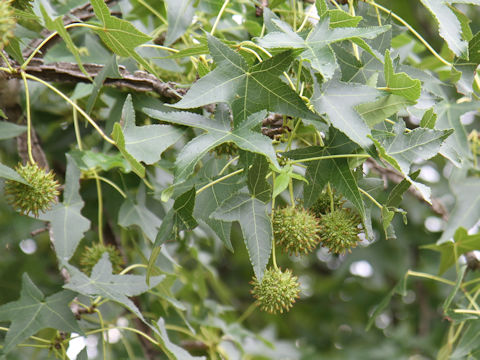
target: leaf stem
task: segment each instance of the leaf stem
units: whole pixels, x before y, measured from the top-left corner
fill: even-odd
[[[293,181],[291,177],[289,180],[289,185],[288,183],[289,188],[289,192],[291,204],[292,207],[295,207],[294,193],[293,190]]]
[[[101,183],[98,174],[94,169],[93,172],[96,184],[98,201],[98,232],[99,240],[100,244],[104,245],[103,230],[103,199],[102,194]]]
[[[4,55],[2,51],[0,51],[0,55],[3,60],[7,66],[9,68],[0,67],[0,70],[3,71],[11,73],[15,72],[14,71],[13,67],[11,66],[9,61],[5,55]]]
[[[123,270],[118,274],[123,275],[136,268],[148,268],[148,266],[144,264],[140,264],[141,263],[137,264],[133,264],[129,266]]]
[[[382,209],[384,207],[374,198],[366,191],[359,187],[358,190],[373,202],[378,208]]]
[[[32,150],[32,143],[31,136],[32,130],[31,119],[30,98],[28,83],[25,72],[21,70],[21,75],[24,83],[25,91],[26,102],[27,124],[27,148],[29,160],[32,165],[36,163],[33,157]]]
[[[102,181],[106,183],[112,187],[119,192],[119,193],[123,198],[127,198],[127,196],[123,190],[117,185],[113,182],[107,178],[100,176],[99,177],[97,173],[97,176],[94,175],[93,177],[85,177],[88,179],[95,179],[97,178]]]
[[[330,200],[330,212],[334,212],[335,208],[334,207],[334,199],[333,192],[331,188],[330,182],[328,182],[327,185],[327,190]]]
[[[210,187],[224,180],[234,176],[244,171],[244,169],[239,169],[222,177],[211,182],[207,184],[198,190],[196,191],[196,195],[197,195],[205,190]]]
[[[274,269],[278,269],[277,263],[276,260],[276,251],[274,235],[272,232],[272,261]],[[272,197],[271,215],[271,223],[273,224],[274,211],[275,205],[275,197]],[[275,172],[272,172],[273,185],[274,183],[275,185],[275,179],[276,175]]]
[[[234,162],[239,159],[239,156],[235,156],[235,157],[229,160],[226,164],[220,171],[218,174],[219,176]]]
[[[417,277],[424,278],[437,281],[448,285],[455,286],[456,284],[455,282],[433,275],[421,272],[411,271],[413,270],[408,270],[406,275],[408,276],[412,276]]]
[[[78,148],[80,151],[84,150],[81,148],[83,148],[82,144],[80,131],[78,121],[78,113],[76,108],[74,107],[72,107],[73,113],[73,121],[74,125],[75,135],[77,142]],[[76,103],[75,99],[74,102]]]
[[[161,45],[153,44],[143,44],[138,47],[144,47],[155,48],[168,51],[170,52],[177,53],[179,52],[179,50],[165,46]]]
[[[353,0],[348,0],[349,12],[351,16],[355,16],[355,10]],[[360,54],[359,56],[358,46],[354,43],[352,41],[352,46],[354,54],[357,60],[360,60]]]
[[[217,16],[213,26],[211,30],[210,35],[214,35],[214,33],[225,10],[230,0],[224,0],[224,2]]]
[[[296,160],[290,160],[289,162],[290,164],[294,164],[303,162],[307,162],[321,160],[329,159],[342,158],[368,158],[371,156],[367,154],[341,154],[339,155],[330,155],[308,158]]]
[[[138,2],[139,3],[145,7],[149,10],[160,19],[163,23],[167,24],[168,23],[166,19],[157,11],[151,6],[143,0],[137,0]]]
[[[439,61],[448,66],[452,68],[453,64],[444,59],[441,55],[439,55],[421,35],[411,26],[404,20],[399,16],[390,10],[378,4],[373,1],[369,0],[367,3],[384,12],[391,16],[407,28],[412,34],[416,36],[419,41],[431,52],[433,56],[437,58]]]
[[[36,81],[46,86],[56,93],[71,105],[76,108],[78,112],[84,116],[87,120],[95,129],[100,135],[103,139],[111,144],[116,145],[115,141],[108,137],[101,129],[91,117],[73,101],[69,98],[63,93],[59,90],[47,82],[35,76],[25,73],[25,77],[34,81]]]
[[[237,320],[236,323],[239,324],[240,324],[254,312],[258,306],[258,301],[256,301],[252,303]]]

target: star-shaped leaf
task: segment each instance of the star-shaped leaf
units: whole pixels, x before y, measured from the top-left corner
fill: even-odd
[[[218,67],[197,81],[182,100],[172,106],[182,109],[195,108],[212,103],[225,102],[230,104],[236,125],[252,114],[265,109],[270,111],[301,118],[316,120],[322,119],[310,111],[302,100],[287,84],[280,80],[279,76],[290,66],[295,57],[293,51],[286,51],[253,66],[249,66],[242,56],[231,49],[213,36],[207,34],[209,50]]]
[[[384,26],[362,28],[348,27],[330,29],[330,17],[324,17],[320,19],[314,29],[311,30],[305,39],[291,29],[289,25],[268,13],[269,9],[264,9],[264,16],[268,18],[275,26],[276,30],[268,33],[265,37],[256,40],[262,46],[268,48],[277,48],[302,49],[301,58],[310,62],[313,68],[320,73],[327,80],[331,78],[338,66],[334,52],[330,46],[333,43],[350,39],[356,42],[363,46],[368,46],[359,38],[364,38],[371,39],[390,29],[390,25]]]
[[[262,111],[251,115],[248,119],[235,125],[231,129],[229,112],[217,110],[215,120],[196,114],[188,112],[179,112],[165,113],[154,109],[144,108],[144,112],[153,118],[167,122],[199,128],[206,131],[206,133],[195,138],[186,145],[183,148],[177,157],[175,164],[175,183],[184,182],[193,171],[198,161],[209,151],[214,148],[223,143],[231,142],[236,144],[241,149],[266,156],[273,165],[278,168],[278,164],[275,152],[271,143],[271,139],[250,129],[259,125],[266,115],[266,111]]]
[[[439,274],[441,275],[457,261],[460,256],[468,252],[478,250],[480,249],[480,234],[469,235],[466,229],[460,226],[455,232],[453,240],[447,241],[440,244],[433,244],[421,247],[440,252],[441,256],[439,270]]]
[[[153,164],[159,160],[162,153],[169,147],[179,140],[183,134],[185,130],[169,125],[147,125],[139,127],[135,125],[135,113],[130,93],[126,98],[123,110],[123,124],[122,128],[125,150],[137,160],[149,164]]]
[[[99,262],[94,266],[90,278],[75,267],[69,264],[65,265],[71,277],[70,281],[63,287],[72,290],[87,296],[95,297],[100,296],[120,304],[128,309],[145,322],[144,317],[135,304],[128,298],[131,296],[137,296],[147,291],[161,282],[165,276],[156,276],[151,278],[149,287],[146,283],[145,276],[135,275],[116,275],[112,274],[112,265],[108,257],[108,253],[105,252]]]
[[[3,352],[7,353],[13,349],[16,345],[44,328],[52,328],[67,332],[82,332],[69,307],[69,303],[74,299],[76,293],[68,290],[64,290],[47,297],[39,290],[26,273],[24,273],[22,279],[22,288],[19,300],[0,306],[0,321],[11,321],[10,327],[5,339]]]
[[[417,128],[405,134],[406,127],[404,121],[399,121],[394,125],[392,133],[384,133],[373,140],[378,150],[381,157],[404,175],[406,179],[410,181],[413,186],[419,190],[425,200],[430,203],[430,189],[423,184],[414,181],[409,177],[410,167],[416,161],[429,159],[438,153],[445,139],[453,133],[453,129],[445,130],[435,130],[424,128]]]
[[[79,193],[80,187],[79,181],[80,177],[80,171],[69,154],[66,155],[67,163],[65,186],[65,190],[63,194],[63,202],[53,206],[52,209],[39,216],[40,220],[50,221],[52,240],[60,266],[68,261],[73,255],[80,241],[83,237],[85,232],[90,229],[90,221],[81,214],[84,203]]]
[[[332,126],[342,132],[353,141],[366,149],[372,145],[372,141],[368,137],[370,134],[370,130],[365,121],[359,114],[355,107],[363,103],[368,103],[374,101],[381,93],[374,88],[364,85],[340,82],[334,79],[326,83],[321,87],[315,83],[315,90],[311,102],[319,114],[327,114],[329,120]]]

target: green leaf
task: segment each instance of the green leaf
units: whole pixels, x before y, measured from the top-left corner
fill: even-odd
[[[266,181],[266,177],[269,171],[269,165],[263,156],[256,154],[252,162],[251,166],[248,170],[247,177],[247,183],[250,194],[263,202],[269,201],[271,197],[271,185]]]
[[[406,107],[415,104],[411,101],[402,96],[391,94],[390,95],[384,96],[373,102],[360,104],[355,109],[365,121],[370,128],[377,124],[382,122],[386,119],[395,114],[399,111],[406,108]]]
[[[409,177],[410,167],[416,161],[423,160],[427,160],[436,155],[439,151],[441,146],[447,137],[453,133],[453,129],[445,130],[436,130],[421,128],[417,128],[408,133],[405,133],[405,123],[401,119],[393,126],[393,133],[387,133],[381,140],[377,137],[374,141],[381,157],[396,169],[402,173],[405,177],[422,195],[425,200],[430,203],[430,189],[426,186],[420,183],[414,181]]]
[[[390,29],[390,25],[377,27],[357,28],[353,27],[347,28],[343,27],[330,30],[330,20],[327,16],[320,19],[314,29],[311,30],[305,39],[291,29],[289,25],[279,19],[267,9],[264,9],[265,22],[269,21],[276,27],[275,31],[270,32],[265,36],[256,40],[258,44],[266,48],[285,49],[302,49],[300,56],[302,59],[310,62],[313,69],[317,71],[327,80],[331,78],[338,67],[334,52],[330,46],[333,43],[350,39],[357,40],[361,37],[371,39]],[[351,19],[348,21],[356,21]]]
[[[0,163],[0,177],[8,180],[12,180],[26,185],[30,185],[30,184],[14,170],[9,167],[4,165]]]
[[[39,216],[39,219],[51,222],[51,238],[60,266],[66,263],[73,255],[80,241],[83,237],[85,232],[90,229],[90,221],[81,214],[84,203],[79,193],[80,187],[79,181],[80,177],[80,171],[69,154],[66,154],[67,164],[65,184],[65,190],[63,194],[63,202],[53,206],[52,209]]]
[[[18,125],[10,122],[2,121],[0,123],[0,140],[2,140],[16,137],[24,133],[27,129],[27,127],[22,125]]]
[[[357,27],[359,23],[363,18],[360,16],[353,16],[346,12],[342,10],[338,9],[328,10],[328,14],[330,19],[330,28],[349,27]]]
[[[215,120],[196,114],[188,112],[179,112],[165,113],[154,109],[144,108],[144,112],[151,117],[160,120],[176,124],[199,128],[207,132],[197,137],[192,140],[182,149],[177,157],[175,164],[175,183],[179,183],[184,181],[190,176],[199,160],[212,149],[224,143],[230,142],[234,143],[241,149],[266,156],[273,165],[277,168],[279,167],[277,160],[276,155],[271,143],[271,139],[251,129],[259,125],[266,115],[265,111],[260,112],[253,114],[247,119],[241,123],[234,125],[233,131],[231,128],[229,114],[225,107],[219,106],[217,108]]]
[[[468,235],[468,232],[462,227],[458,227],[454,234],[453,241],[447,239],[447,240],[441,243],[433,244],[424,246],[422,248],[428,249],[440,252],[441,256],[439,268],[439,274],[441,275],[453,265],[454,265],[460,256],[468,252],[480,249],[480,234]],[[459,226],[463,226],[460,223]]]
[[[83,171],[88,171],[92,169],[100,169],[104,171],[110,171],[108,170],[119,168],[123,173],[128,173],[132,171],[132,169],[130,165],[123,156],[119,153],[112,154],[99,152],[95,152],[91,150],[82,150],[74,149],[69,152],[76,165]]]
[[[230,103],[234,116],[234,120],[237,125],[252,114],[265,109],[271,111],[287,115],[315,120],[321,120],[318,116],[311,112],[300,97],[286,84],[278,78],[289,67],[295,58],[292,51],[286,51],[255,65],[249,66],[242,56],[232,50],[214,37],[207,34],[210,52],[217,66],[214,70],[194,83],[185,97],[172,106],[182,109],[195,108],[212,103],[225,102]]]
[[[429,108],[424,114],[421,120],[420,125],[423,129],[424,128],[434,129],[436,123],[437,117],[437,115],[435,113],[433,108]]]
[[[40,330],[46,328],[52,328],[61,331],[83,333],[69,307],[69,303],[75,298],[76,293],[66,290],[60,291],[46,298],[25,272],[22,277],[22,287],[19,300],[5,304],[0,307],[0,321],[11,321],[10,327],[7,333],[3,347],[3,352],[8,353],[17,345]]]
[[[99,262],[94,266],[90,277],[89,277],[73,266],[69,264],[64,264],[71,277],[70,281],[63,287],[72,290],[84,295],[92,297],[100,296],[120,304],[132,312],[143,321],[146,322],[142,314],[132,300],[127,297],[136,296],[144,293],[164,280],[165,275],[152,277],[150,285],[148,287],[145,281],[145,276],[135,275],[116,275],[112,274],[112,265],[108,257],[108,253],[105,252]]]
[[[384,64],[384,73],[386,84],[386,91],[387,91],[393,94],[399,95],[404,97],[408,100],[415,102],[420,96],[421,92],[421,81],[417,79],[412,79],[410,76],[403,72],[399,73],[394,73],[393,63],[390,56],[390,52],[388,49],[385,53]]]
[[[149,71],[154,74],[156,73],[149,63],[136,53],[134,49],[140,45],[152,39],[151,38],[134,27],[130,22],[111,15],[107,6],[103,0],[91,0],[92,6],[97,17],[101,22],[103,29],[94,30],[109,49],[118,55],[124,57],[132,57]]]
[[[158,328],[161,342],[164,348],[167,352],[167,354],[170,358],[180,360],[193,360],[197,359],[198,360],[205,359],[204,355],[200,357],[195,356],[191,356],[186,350],[171,342],[168,336],[168,334],[165,326],[165,322],[163,318],[160,318],[156,324]]]
[[[475,225],[478,222],[480,210],[480,179],[476,178],[467,178],[458,183],[453,183],[451,187],[456,200],[454,209],[451,211],[443,233],[437,244],[442,244],[452,238],[456,232],[458,227],[462,227],[469,229]]]
[[[361,104],[356,107],[356,110],[365,121],[369,127],[373,127],[373,126],[382,122],[389,117],[395,114],[399,111],[406,108],[408,106],[415,104],[413,101],[408,100],[402,96],[390,94],[370,103]]]
[[[224,201],[220,207],[211,215],[212,218],[229,222],[238,221],[242,230],[244,239],[254,271],[255,275],[257,279],[262,279],[263,274],[270,257],[272,242],[272,228],[270,216],[267,214],[268,205],[247,193],[241,191]]]
[[[139,127],[135,125],[135,114],[130,93],[126,98],[123,110],[123,122],[122,130],[125,142],[125,150],[137,160],[148,164],[152,164],[160,160],[161,154],[169,147],[179,140],[184,133],[184,130],[170,125],[147,125]]]
[[[465,3],[477,5],[480,5],[480,0],[420,0],[426,8],[430,11],[437,21],[439,28],[439,34],[446,42],[448,46],[456,56],[468,59],[468,43],[462,37],[462,27],[458,18],[449,6],[455,3]]]
[[[186,30],[192,22],[195,10],[193,6],[193,0],[165,0],[167,8],[168,31],[165,40],[165,45],[168,46],[175,42],[178,38],[184,34]]]
[[[353,141],[367,150],[372,144],[372,142],[368,137],[370,134],[370,130],[364,120],[355,109],[359,104],[373,102],[380,94],[378,90],[364,85],[340,82],[336,80],[332,80],[324,84],[322,88],[316,83],[314,93],[311,102],[318,113],[327,115],[332,126],[342,132]]]

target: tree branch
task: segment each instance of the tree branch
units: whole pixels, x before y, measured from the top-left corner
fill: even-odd
[[[176,89],[174,84],[170,82],[166,83],[160,80],[153,75],[143,71],[137,71],[132,74],[123,66],[119,65],[118,69],[122,77],[118,79],[114,78],[107,78],[103,84],[107,86],[122,87],[139,92],[154,92],[166,98],[177,100],[181,99],[186,90],[182,89]],[[60,62],[45,64],[42,58],[33,58],[26,68],[26,72],[48,82],[62,82],[77,83],[81,82],[90,83],[90,81],[87,77],[80,69],[78,65],[74,63]],[[89,75],[93,78],[97,76],[103,69],[105,65],[93,64],[84,64],[84,67]],[[21,78],[20,67],[13,68],[18,71],[11,73],[3,73],[7,79],[16,78]]]

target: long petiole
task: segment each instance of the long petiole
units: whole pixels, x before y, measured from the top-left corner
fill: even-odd
[[[372,201],[378,208],[382,209],[383,207],[380,203],[367,192],[361,188],[358,188],[358,190]]]
[[[100,244],[104,244],[103,231],[103,199],[102,194],[101,183],[98,175],[96,171],[94,169],[93,172],[96,183],[98,202],[98,232],[99,240]]]
[[[244,171],[244,169],[239,169],[222,177],[207,184],[198,190],[196,191],[196,195],[197,195],[210,187],[224,180],[234,176]]]
[[[229,2],[229,0],[225,0],[216,18],[213,26],[211,30],[210,35],[214,35],[214,33],[224,12]]]
[[[390,10],[372,1],[367,1],[367,3],[384,12],[391,16],[407,28],[412,34],[416,36],[419,41],[441,62],[449,67],[453,67],[453,64],[449,62],[439,55],[421,35],[411,26],[407,22],[397,15]]]
[[[115,141],[108,137],[101,129],[91,117],[73,101],[64,94],[59,90],[47,82],[35,76],[25,73],[25,77],[34,81],[36,81],[46,86],[61,97],[71,105],[76,108],[79,113],[86,118],[89,123],[93,126],[102,137],[105,140],[111,144],[116,145]]]
[[[31,119],[30,98],[29,92],[28,83],[25,72],[21,70],[21,75],[24,83],[25,89],[26,104],[27,120],[27,147],[29,160],[31,164],[35,163],[32,152],[32,145],[31,136],[32,130]]]

